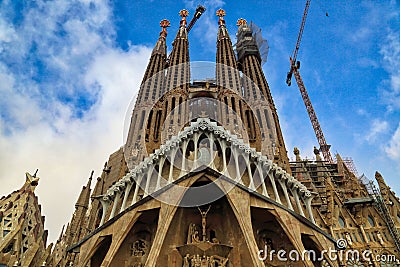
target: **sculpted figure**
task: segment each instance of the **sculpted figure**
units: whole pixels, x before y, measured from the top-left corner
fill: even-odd
[[[190,267],[190,265],[189,260],[190,256],[191,255],[187,254],[186,255],[184,258],[184,262],[183,267]]]

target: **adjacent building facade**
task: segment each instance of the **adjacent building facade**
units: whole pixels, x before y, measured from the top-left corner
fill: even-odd
[[[44,228],[44,222],[45,218],[41,215],[41,207],[38,202],[38,199],[34,192],[39,180],[35,173],[33,176],[26,172],[26,181],[20,189],[13,192],[7,196],[0,198],[0,267],[11,266],[47,266],[45,262],[50,262],[52,245],[46,246],[48,232]]]

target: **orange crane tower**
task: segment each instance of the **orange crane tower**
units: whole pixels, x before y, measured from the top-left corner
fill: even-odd
[[[290,57],[290,70],[287,75],[286,82],[289,87],[291,84],[291,80],[293,73],[299,88],[310,119],[320,147],[320,150],[322,153],[325,161],[327,161],[330,163],[334,163],[330,151],[330,145],[328,145],[325,138],[321,127],[314,109],[300,74],[299,70],[301,62],[297,61],[297,56],[300,45],[309,8],[311,0],[307,0],[303,15],[300,29],[297,40],[296,46],[292,57]]]

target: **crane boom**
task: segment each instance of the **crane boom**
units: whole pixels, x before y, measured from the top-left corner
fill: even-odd
[[[292,58],[294,63],[296,62],[297,58],[297,56],[301,41],[305,25],[306,20],[308,13],[309,8],[311,0],[307,0],[303,15],[300,29],[297,40],[295,49],[293,53],[293,57]]]
[[[330,145],[328,145],[325,138],[317,117],[306,89],[305,87],[299,71],[297,67],[294,67],[293,71],[297,84],[299,88],[308,113],[310,119],[320,147],[320,150],[325,160],[333,164],[333,160],[330,151]]]
[[[292,57],[290,57],[290,70],[287,75],[286,82],[289,87],[291,84],[291,79],[293,74],[294,74],[297,84],[301,93],[302,98],[306,107],[308,114],[320,147],[320,151],[321,151],[325,160],[333,164],[333,159],[330,152],[330,145],[328,145],[325,138],[321,127],[305,86],[301,77],[299,70],[300,66],[300,62],[296,60],[299,49],[302,37],[309,8],[311,0],[307,0],[303,15],[301,24],[295,48]]]
[[[201,16],[205,11],[206,9],[204,6],[198,5],[196,9],[195,13],[187,28],[187,32],[189,33],[189,32],[192,28],[196,22]]]
[[[302,20],[298,36],[295,49],[294,50],[293,55],[291,58],[291,62],[290,71],[288,72],[286,82],[289,87],[291,84],[291,80],[294,69],[294,64],[296,64],[297,56],[299,49],[303,33],[308,12],[310,5],[311,0],[307,0],[303,14]]]

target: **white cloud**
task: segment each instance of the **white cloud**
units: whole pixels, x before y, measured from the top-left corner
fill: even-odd
[[[399,161],[400,159],[400,122],[397,128],[397,129],[391,138],[391,139],[388,145],[385,147],[385,151],[387,154],[391,159]]]
[[[371,59],[366,57],[362,57],[362,58],[357,59],[357,62],[360,67],[367,68],[371,67],[375,69],[379,67],[379,64],[375,61]]]
[[[355,43],[365,42],[365,40],[367,40],[373,34],[373,30],[369,27],[360,27],[357,31],[352,33],[352,34],[350,37],[351,41]]]
[[[4,19],[0,18],[0,44],[4,42],[7,43],[12,41],[15,37],[15,31],[13,26],[7,23]]]
[[[365,140],[370,143],[371,143],[375,142],[379,135],[387,131],[389,126],[388,122],[387,121],[383,121],[378,119],[374,119],[371,124],[370,130],[368,132],[365,137]]]
[[[382,25],[387,25],[391,20],[396,21],[399,15],[398,4],[394,2],[390,3],[383,2],[369,1],[362,1],[358,6],[361,12],[366,12],[366,14],[362,16],[357,18],[357,20],[349,20],[350,23],[354,24],[356,23],[357,27],[356,29],[350,26],[346,28],[347,33],[344,37],[349,39],[352,43],[356,44],[359,48],[366,47],[372,44],[371,41],[376,34],[378,32],[382,30]]]
[[[20,110],[12,109],[28,120],[22,122],[25,126],[23,131],[15,131],[9,136],[2,133],[0,140],[0,179],[2,185],[0,195],[7,194],[23,184],[25,171],[34,172],[35,168],[40,168],[39,175],[41,181],[37,191],[46,219],[46,226],[50,231],[50,240],[54,240],[58,235],[62,225],[70,220],[75,202],[82,186],[87,182],[87,177],[91,170],[95,169],[95,175],[101,175],[101,167],[111,153],[120,147],[123,143],[123,128],[126,109],[141,80],[143,73],[143,67],[148,61],[150,49],[142,47],[134,47],[128,52],[111,49],[103,55],[99,55],[89,67],[85,76],[88,87],[99,86],[101,95],[90,111],[86,112],[82,118],[70,118],[70,108],[59,102],[53,103],[57,108],[57,114],[52,115],[53,123],[48,122],[45,118],[47,111],[38,109],[34,99],[19,97],[11,101],[10,105],[20,106]],[[32,116],[40,117],[34,119],[35,123],[28,123]],[[0,127],[8,122],[0,120]]]
[[[18,89],[19,86],[18,81],[12,72],[4,64],[0,63],[0,100],[1,112],[7,123],[3,123],[0,133],[8,133],[13,131],[14,129],[24,127],[25,125],[34,124],[41,120],[40,111],[38,105],[34,101],[30,101],[29,96],[24,94],[20,93]],[[36,88],[32,88],[33,91]],[[0,120],[4,119],[0,117]],[[10,128],[10,123],[12,125]],[[29,109],[29,112],[26,110]]]
[[[12,19],[0,14],[0,32],[5,26],[10,31],[1,33],[0,45],[3,49],[0,66],[0,182],[0,196],[7,194],[23,185],[25,171],[33,173],[36,168],[40,169],[38,175],[41,179],[37,190],[43,213],[46,217],[46,227],[49,231],[49,240],[54,241],[59,235],[62,225],[68,222],[72,215],[75,201],[91,170],[95,170],[95,175],[99,176],[103,165],[109,155],[123,144],[123,130],[125,114],[130,101],[139,85],[151,51],[150,48],[132,45],[127,52],[115,47],[113,41],[115,37],[111,17],[112,12],[106,0],[91,1],[87,0],[70,2],[58,0],[50,2],[37,1],[37,7],[27,8],[18,27],[10,27]],[[0,7],[7,14],[13,14],[12,6],[3,1]],[[91,102],[82,109],[81,98],[89,98]]]
[[[384,85],[387,87],[384,92],[384,100],[388,105],[389,111],[398,110],[400,109],[400,36],[400,31],[394,31],[389,29],[388,35],[384,41],[380,50],[380,54],[382,55],[383,65],[389,76],[388,80],[384,81]]]

